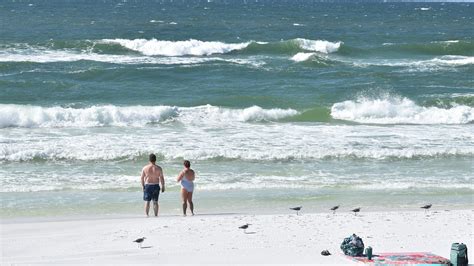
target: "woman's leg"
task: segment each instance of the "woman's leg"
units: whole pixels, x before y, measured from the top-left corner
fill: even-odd
[[[182,205],[183,211],[183,215],[186,216],[187,204],[187,196],[188,192],[183,188],[181,189]]]
[[[187,200],[189,204],[192,215],[194,215],[194,207],[192,199],[193,192],[188,192]]]

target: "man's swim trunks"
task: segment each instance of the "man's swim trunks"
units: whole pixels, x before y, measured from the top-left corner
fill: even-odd
[[[156,202],[157,201],[158,201],[160,191],[160,187],[159,184],[146,184],[145,186],[143,199],[145,200],[143,201],[150,201],[152,200]]]

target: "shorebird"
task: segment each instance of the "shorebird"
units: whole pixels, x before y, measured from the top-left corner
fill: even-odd
[[[419,207],[425,209],[425,212],[432,207],[432,204],[428,204],[426,205],[425,205],[421,207]]]
[[[361,208],[359,207],[360,208],[356,208],[350,211],[354,212],[355,216],[356,214],[356,213],[360,212]]]
[[[144,237],[140,238],[139,238],[133,241],[134,242],[136,242],[137,243],[139,248],[141,248],[141,244],[143,243],[146,238]]]
[[[244,233],[246,233],[246,229],[248,228],[250,224],[247,223],[247,224],[240,226],[239,225],[239,229],[243,229],[244,231]]]
[[[419,208],[422,208],[427,210],[431,208],[432,206],[432,204],[427,204],[429,205],[425,205]]]
[[[289,209],[296,211],[298,216],[299,214],[299,212],[302,208],[302,206],[298,206],[300,207],[292,207]]]
[[[334,215],[336,211],[339,207],[339,205],[332,207],[330,210],[334,211],[333,212]]]

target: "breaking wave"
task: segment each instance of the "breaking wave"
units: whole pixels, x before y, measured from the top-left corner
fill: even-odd
[[[337,52],[341,46],[343,42],[333,42],[322,40],[313,40],[298,38],[294,39],[275,42],[266,42],[252,41],[240,43],[227,43],[215,41],[210,42],[191,39],[184,41],[165,41],[154,39],[149,40],[145,39],[105,39],[100,41],[100,43],[111,44],[117,44],[130,50],[139,52],[142,54],[150,56],[184,56],[188,55],[197,56],[206,56],[214,54],[225,54],[235,51],[239,51],[245,53],[283,53],[281,54],[303,51],[309,51],[327,54]]]
[[[373,99],[362,97],[352,102],[352,100],[336,103],[331,108],[331,116],[336,119],[351,121],[360,123],[377,124],[466,124],[474,122],[474,108],[463,105],[457,105],[450,108],[441,108],[433,106],[429,107],[420,106],[408,98],[394,97],[387,96],[383,98]]]
[[[296,41],[302,49],[310,51],[313,51],[327,54],[337,52],[341,46],[343,42],[331,42],[323,40],[311,40],[298,38]]]
[[[102,106],[94,106],[86,108],[45,107],[35,106],[4,104],[0,104],[0,128],[13,127],[25,127],[29,128],[44,127],[93,127],[116,126],[144,126],[148,124],[158,123],[173,120],[177,120],[183,122],[193,122],[200,121],[204,123],[221,122],[229,121],[232,122],[251,122],[274,121],[299,114],[294,109],[264,109],[257,106],[241,109],[234,109],[218,107],[209,105],[193,107],[159,106],[135,106],[123,107],[110,105]]]
[[[131,50],[136,51],[148,56],[186,56],[184,55],[202,56],[216,54],[224,54],[234,50],[239,50],[248,46],[250,42],[230,44],[221,42],[208,42],[192,39],[185,41],[165,41],[154,39],[149,40],[145,39],[135,39],[131,40],[127,39],[105,39],[100,42],[112,44],[118,44]]]
[[[65,50],[54,50],[32,47],[31,48],[20,50],[16,48],[10,48],[6,50],[0,51],[0,62],[21,62],[44,63],[64,62],[89,61],[116,64],[148,64],[171,65],[185,65],[200,64],[210,62],[225,62],[233,64],[246,65],[251,65],[257,67],[265,64],[264,62],[256,60],[250,59],[227,58],[227,59],[216,57],[157,57],[138,55],[101,54],[93,52],[83,52],[69,49]]]
[[[220,136],[195,129],[187,134],[177,132],[167,133],[153,131],[146,135],[142,132],[135,134],[103,134],[71,136],[67,138],[47,138],[43,136],[42,141],[0,145],[0,162],[76,160],[85,161],[132,161],[141,160],[145,161],[148,154],[154,151],[161,161],[176,161],[184,158],[201,161],[206,160],[224,161],[228,160],[263,161],[297,161],[343,159],[373,159],[377,160],[390,159],[404,159],[470,157],[474,155],[474,149],[472,145],[465,145],[466,141],[472,143],[472,138],[465,137],[465,140],[452,140],[449,134],[439,139],[440,135],[427,136],[432,142],[423,141],[423,132],[418,130],[414,140],[410,140],[398,138],[396,134],[389,138],[374,134],[373,138],[359,139],[364,142],[357,145],[353,143],[354,136],[348,135],[342,127],[338,132],[341,136],[324,134],[311,136],[307,134],[302,141],[302,132],[291,133],[291,143],[282,136],[266,130],[247,132],[235,128],[236,135]]]
[[[306,61],[311,58],[311,57],[315,55],[315,53],[308,53],[300,52],[302,53],[298,53],[291,58],[293,61],[297,62],[301,62]]]
[[[222,58],[216,56],[236,52],[250,54],[270,53],[283,54],[289,54],[308,51],[326,54],[337,52],[343,42],[332,42],[320,40],[299,39],[274,42],[259,42],[253,41],[238,43],[228,43],[216,41],[204,41],[191,39],[183,41],[169,41],[153,39],[105,39],[93,41],[87,40],[73,42],[55,41],[38,44],[17,43],[0,45],[0,62],[33,62],[40,63],[63,62],[72,62],[82,60],[121,64],[186,64],[201,63],[209,61],[227,61],[232,62],[238,59]]]
[[[324,40],[314,40],[299,38],[295,38],[297,39],[284,40],[276,42],[252,42],[244,49],[238,51],[238,53],[257,54],[277,54],[294,55],[300,53],[314,53],[327,54],[334,53],[338,52],[340,48],[343,44],[343,42],[332,42]]]
[[[340,63],[339,61],[329,57],[330,56],[314,52],[312,53],[301,52],[291,57],[291,60],[297,63],[305,63],[305,64],[313,67],[330,66]]]

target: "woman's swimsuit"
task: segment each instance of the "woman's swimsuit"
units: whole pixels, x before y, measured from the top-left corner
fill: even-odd
[[[193,192],[194,187],[194,183],[186,178],[184,175],[181,181],[181,185],[183,189],[184,187],[184,189],[189,192]]]

